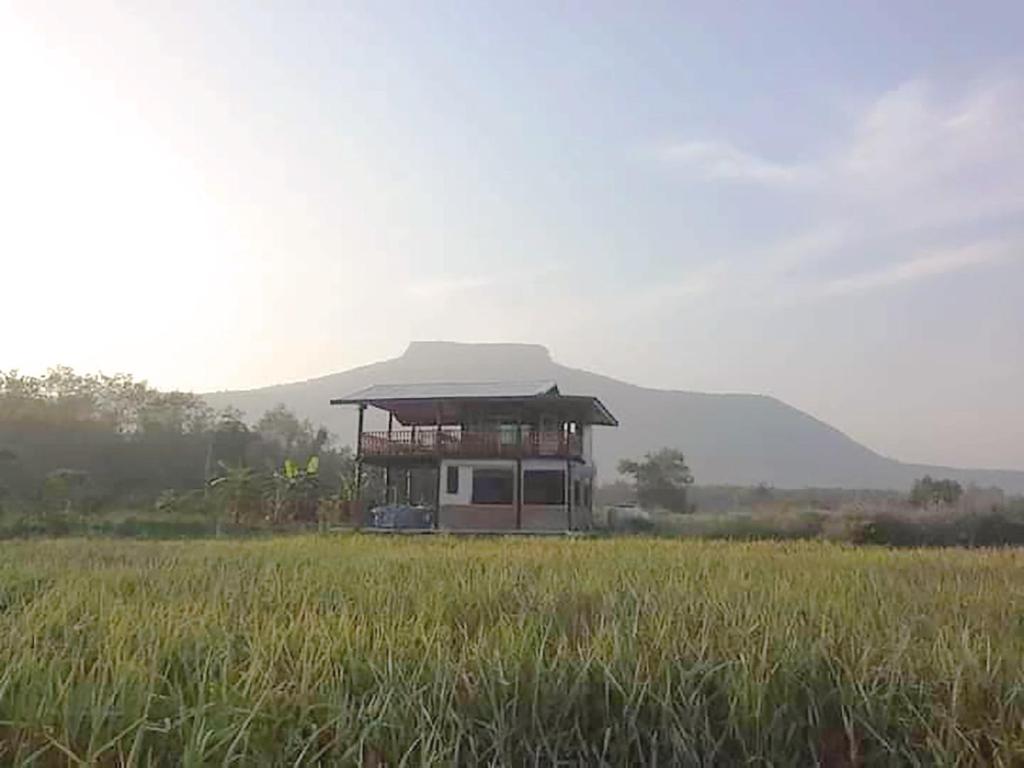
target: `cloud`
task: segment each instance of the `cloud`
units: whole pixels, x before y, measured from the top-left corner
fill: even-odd
[[[789,165],[773,162],[742,151],[725,141],[689,141],[670,146],[665,153],[672,161],[698,169],[708,179],[785,186],[806,184],[812,179],[813,174],[810,169],[796,165]]]
[[[1020,243],[1020,216],[1024,211],[1024,86],[1017,80],[981,81],[958,93],[945,92],[925,80],[911,80],[891,89],[850,115],[848,126],[830,146],[803,164],[789,164],[752,154],[733,144],[719,139],[683,141],[664,148],[667,160],[715,183],[763,186],[774,211],[789,205],[799,221],[812,217],[824,222],[753,249],[725,246],[715,257],[714,285],[729,285],[728,295],[736,302],[774,302],[859,293],[1001,261],[1009,255],[1009,245],[991,241],[993,235]],[[809,273],[811,265],[849,274],[826,282]],[[865,254],[891,254],[889,264],[864,263]],[[921,243],[935,244],[933,249],[908,259],[906,254],[921,253]]]
[[[887,219],[903,229],[954,223],[1006,215],[1024,210],[1024,90],[1017,82],[1003,81],[978,85],[959,98],[942,97],[925,81],[910,81],[880,96],[857,120],[847,145],[822,163],[827,186],[837,195],[882,219]]]
[[[454,295],[475,289],[487,287],[493,283],[493,279],[469,276],[443,276],[408,283],[404,286],[405,292],[420,299],[447,299]]]
[[[722,183],[739,183],[791,189],[794,194],[810,194],[847,212],[877,220],[886,220],[904,229],[1011,214],[1024,210],[1024,86],[1013,80],[981,82],[959,95],[940,94],[927,80],[910,80],[884,93],[851,118],[846,134],[836,145],[805,164],[790,164],[758,156],[722,139],[688,140],[665,147],[664,155],[669,162],[692,169],[706,179]]]
[[[1002,261],[1010,257],[1015,249],[1007,243],[983,242],[963,247],[938,251],[862,273],[833,280],[821,286],[824,295],[840,295],[853,294],[919,280],[943,274],[977,267]]]
[[[760,272],[771,275],[781,275],[798,269],[811,262],[817,261],[848,245],[854,236],[849,225],[838,220],[817,226],[755,251],[751,255],[755,268]]]
[[[684,276],[678,279],[659,285],[645,296],[643,300],[677,299],[702,296],[711,293],[716,285],[712,274],[713,270],[708,269],[703,271]]]

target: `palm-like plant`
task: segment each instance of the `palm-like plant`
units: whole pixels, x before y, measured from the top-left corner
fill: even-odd
[[[217,491],[227,503],[227,507],[235,524],[239,523],[252,502],[260,497],[260,477],[253,469],[242,464],[230,465],[222,461],[217,463],[222,473],[208,482],[209,486]]]
[[[314,496],[319,486],[319,459],[318,455],[312,455],[308,460],[304,468],[292,459],[286,459],[282,467],[273,473],[273,489],[272,508],[273,522],[279,522],[282,516],[282,511],[289,498],[298,501],[300,505],[308,501],[310,496]]]

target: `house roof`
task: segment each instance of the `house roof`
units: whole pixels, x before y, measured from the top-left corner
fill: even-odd
[[[486,402],[492,409],[504,407],[509,416],[528,416],[554,412],[583,423],[617,426],[618,422],[597,398],[588,396],[562,395],[553,380],[509,382],[446,382],[374,385],[341,398],[331,399],[331,405],[348,404],[371,405],[392,413],[402,425],[458,424],[462,422],[464,417]]]
[[[519,397],[533,397],[542,395],[559,394],[557,384],[550,380],[535,381],[497,382],[445,382],[398,384],[376,384],[342,398],[330,400],[332,404],[370,402],[380,400],[441,399],[466,399]]]

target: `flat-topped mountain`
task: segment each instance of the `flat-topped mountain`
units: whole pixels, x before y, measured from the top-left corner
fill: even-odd
[[[243,391],[216,392],[205,396],[213,407],[232,405],[243,410],[251,420],[280,402],[317,424],[324,424],[346,444],[354,441],[356,422],[354,409],[330,406],[328,401],[373,384],[551,379],[557,383],[562,393],[596,395],[620,421],[620,428],[599,428],[595,441],[596,458],[604,480],[614,479],[618,459],[638,456],[666,445],[684,450],[699,484],[754,484],[763,482],[779,487],[827,487],[907,489],[916,478],[928,473],[986,486],[996,485],[1009,492],[1024,492],[1024,471],[974,470],[907,464],[879,455],[829,425],[774,398],[747,394],[714,394],[646,388],[556,363],[543,346],[524,344],[470,344],[447,342],[413,342],[401,357],[310,380]]]

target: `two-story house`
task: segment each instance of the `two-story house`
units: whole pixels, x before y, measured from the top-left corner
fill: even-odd
[[[596,397],[561,394],[553,381],[536,382],[375,385],[330,403],[356,405],[359,410],[357,444],[357,486],[362,487],[363,465],[376,465],[385,468],[385,489],[392,489],[396,473],[429,470],[433,487],[434,526],[447,530],[519,531],[583,530],[591,528],[595,474],[592,447],[594,426],[618,426],[615,418]],[[386,413],[387,429],[364,430],[366,410],[373,408]]]

